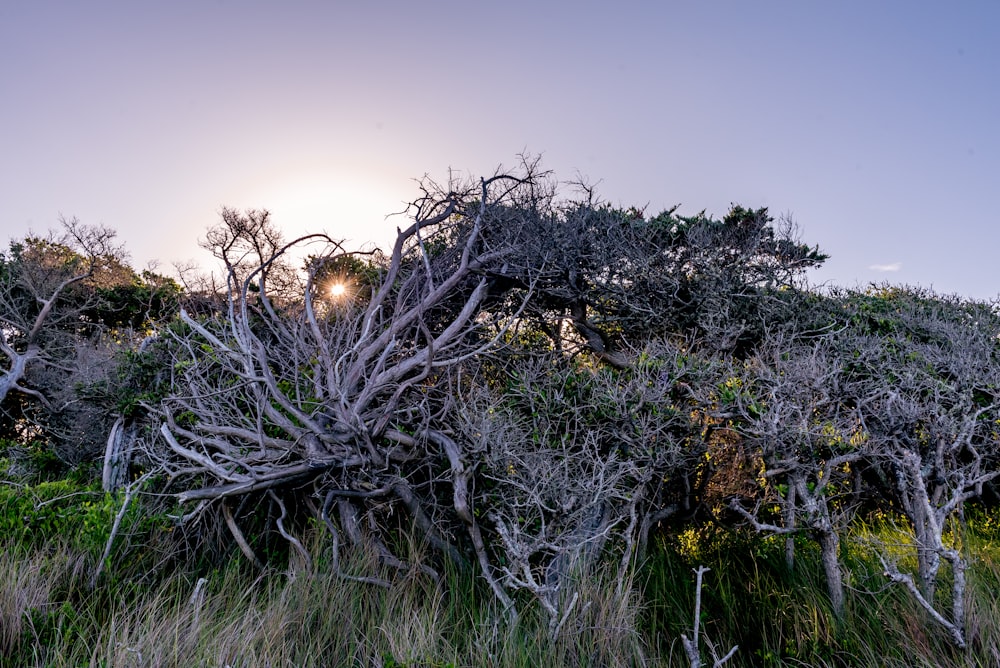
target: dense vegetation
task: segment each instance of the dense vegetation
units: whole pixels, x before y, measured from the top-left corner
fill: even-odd
[[[203,243],[220,259],[222,275],[175,279],[130,269],[111,231],[66,221],[60,234],[16,240],[0,258],[0,567],[8,574],[0,590],[0,663],[12,665],[873,665],[995,665],[1000,655],[1000,625],[991,592],[1000,585],[995,478],[1000,471],[1000,316],[995,305],[886,285],[860,290],[809,290],[804,272],[827,259],[764,209],[734,208],[722,219],[608,207],[587,190],[562,200],[551,176],[530,164],[471,184],[425,184],[391,251],[352,252],[325,234],[285,241],[266,212],[227,210]]]

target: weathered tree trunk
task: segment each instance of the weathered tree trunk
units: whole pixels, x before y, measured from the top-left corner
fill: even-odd
[[[817,535],[821,550],[821,556],[829,595],[833,612],[838,619],[843,616],[844,608],[844,596],[843,581],[839,559],[839,537],[835,531],[820,530]]]
[[[949,561],[952,568],[953,579],[952,588],[952,619],[955,627],[952,634],[957,646],[963,647],[965,642],[965,613],[964,594],[966,586],[965,573],[967,565],[966,561],[961,555],[960,550],[952,549],[944,552],[945,559]]]
[[[131,459],[131,451],[134,444],[136,427],[132,424],[126,425],[124,417],[119,416],[110,431],[107,441],[103,464],[102,479],[102,488],[106,491],[114,492],[128,482],[128,471]]]
[[[788,489],[788,495],[783,512],[785,526],[792,528],[797,526],[797,521],[796,512],[797,508],[796,489],[794,484],[789,484]],[[795,533],[789,533],[785,539],[785,556],[786,566],[790,573],[794,571],[795,559]]]
[[[924,598],[932,602],[934,598],[937,575],[940,568],[941,554],[944,548],[942,533],[943,529],[931,504],[922,469],[922,462],[919,456],[905,449],[900,456],[901,464],[897,474],[897,482],[904,510],[913,527],[917,564],[917,571],[919,588]]]

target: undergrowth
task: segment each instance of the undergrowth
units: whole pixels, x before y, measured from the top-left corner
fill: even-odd
[[[688,666],[679,638],[690,631],[695,603],[695,567],[708,566],[701,603],[703,643],[711,640],[722,655],[732,644],[740,647],[727,666],[919,666],[964,667],[1000,665],[1000,606],[993,595],[1000,587],[1000,523],[984,512],[970,519],[964,539],[972,560],[967,624],[970,649],[957,652],[903,589],[888,584],[877,562],[859,540],[845,539],[843,553],[848,589],[845,617],[837,622],[829,608],[817,552],[808,540],[799,541],[794,571],[785,566],[783,541],[738,530],[705,528],[660,536],[636,571],[630,592],[616,596],[611,562],[593,577],[583,593],[588,602],[554,639],[544,614],[525,600],[518,620],[512,622],[474,572],[445,567],[438,582],[416,567],[404,572],[382,566],[375,555],[356,550],[342,554],[341,572],[381,577],[392,582],[388,589],[340,578],[329,565],[329,546],[318,529],[312,537],[313,570],[257,570],[235,550],[213,561],[171,559],[159,553],[172,544],[163,523],[135,520],[95,586],[90,581],[106,534],[86,533],[87,511],[105,518],[115,510],[115,500],[86,489],[73,492],[82,520],[42,487],[23,497],[7,493],[0,519],[14,526],[14,511],[30,524],[32,512],[78,533],[55,539],[15,528],[4,536],[0,551],[0,666],[94,667],[157,666],[377,666],[422,668],[456,666]],[[412,563],[429,563],[433,556],[414,540],[407,545]],[[888,532],[888,525],[871,522],[866,532]]]

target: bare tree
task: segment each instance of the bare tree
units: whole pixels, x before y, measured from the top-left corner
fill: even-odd
[[[809,342],[778,333],[753,357],[732,367],[729,376],[716,391],[722,416],[733,421],[742,438],[762,464],[764,489],[752,510],[747,510],[737,499],[731,505],[759,531],[787,535],[786,558],[789,569],[794,565],[794,535],[805,532],[818,542],[833,612],[840,617],[844,606],[843,579],[839,554],[840,534],[852,515],[858,490],[855,465],[863,458],[865,441],[856,404],[848,390],[842,361],[826,336]],[[777,516],[768,517],[767,507],[777,505]]]
[[[480,462],[476,492],[464,491],[465,505],[482,510],[465,520],[472,530],[482,532],[481,526],[500,539],[491,546],[485,575],[508,589],[530,591],[548,614],[552,635],[576,626],[567,623],[589,606],[585,586],[604,555],[617,554],[615,594],[624,600],[631,593],[626,584],[649,525],[678,511],[684,478],[697,469],[705,449],[698,447],[698,428],[691,420],[687,394],[677,388],[703,373],[688,355],[672,345],[652,342],[627,370],[598,369],[567,361],[560,353],[533,353],[507,360],[498,378],[468,383],[468,389],[455,387],[459,409],[453,413],[466,460]]]
[[[965,647],[965,593],[968,558],[961,549],[961,529],[955,522],[962,517],[965,503],[981,495],[983,486],[997,476],[998,448],[995,425],[1000,415],[1000,370],[995,362],[1000,325],[993,305],[905,290],[894,290],[855,298],[870,311],[877,309],[874,331],[858,338],[857,372],[862,376],[870,396],[864,412],[864,426],[872,441],[871,455],[883,474],[888,493],[895,498],[912,531],[917,567],[915,577],[899,567],[899,550],[882,549],[880,555],[888,577],[905,585],[936,622],[944,626],[957,646]],[[942,560],[951,567],[950,611],[939,611],[935,596]]]
[[[676,309],[686,309],[727,280],[750,294],[787,281],[823,256],[776,234],[766,213],[737,210],[725,221],[642,218],[639,212],[619,212],[591,202],[558,203],[553,181],[529,160],[517,175],[499,174],[471,186],[423,184],[423,195],[410,206],[413,223],[400,231],[391,253],[353,253],[325,234],[284,241],[266,211],[225,212],[206,242],[224,264],[226,277],[218,309],[185,310],[158,342],[158,354],[166,355],[164,394],[145,403],[154,428],[136,436],[150,465],[162,467],[181,502],[193,504],[186,521],[217,511],[248,558],[256,562],[253,508],[269,508],[271,524],[303,564],[311,560],[298,535],[303,517],[311,514],[329,529],[335,555],[343,542],[368,545],[387,563],[403,567],[387,540],[405,515],[433,547],[456,562],[475,562],[498,600],[510,610],[517,590],[529,590],[547,613],[556,636],[584,606],[580,584],[604,553],[618,556],[618,593],[624,596],[631,565],[655,525],[690,504],[704,450],[692,413],[703,368],[683,335],[663,345],[655,332],[671,330]],[[722,255],[712,255],[712,245],[722,240]],[[305,265],[297,271],[293,258],[305,255]],[[650,346],[628,346],[633,335]]]
[[[689,662],[690,668],[701,668],[702,662],[700,645],[701,641],[700,635],[701,615],[702,583],[704,574],[712,570],[700,565],[695,571],[696,577],[696,588],[694,618],[692,634],[690,638],[684,633],[681,637],[683,646]],[[732,646],[723,656],[719,657],[714,645],[706,636],[704,641],[712,657],[712,668],[720,668],[732,658],[738,649],[738,645]]]
[[[160,403],[145,406],[157,423],[152,437],[143,443],[149,462],[162,467],[180,488],[179,500],[197,504],[189,518],[208,508],[222,508],[239,545],[256,561],[239,527],[241,517],[226,510],[230,499],[252,495],[264,498],[281,514],[275,525],[295,551],[302,552],[294,531],[294,509],[306,509],[327,524],[335,541],[364,542],[380,552],[387,563],[400,564],[388,549],[385,534],[403,509],[432,545],[460,562],[466,557],[450,535],[451,509],[432,494],[438,487],[434,462],[453,460],[445,471],[460,485],[463,473],[447,435],[434,427],[450,406],[437,388],[448,370],[492,347],[506,333],[510,313],[495,316],[482,308],[489,295],[489,271],[501,265],[511,253],[511,246],[486,244],[481,231],[494,206],[529,207],[535,195],[533,172],[518,176],[496,175],[469,189],[426,187],[424,195],[412,205],[413,223],[399,233],[391,254],[353,254],[327,235],[311,235],[285,243],[266,212],[224,213],[222,226],[210,232],[208,243],[226,265],[227,283],[223,313],[196,315],[182,310],[181,325],[166,331],[164,344],[171,352],[169,392]],[[307,248],[306,268],[297,274],[289,269],[292,252]],[[346,265],[367,268],[365,281],[337,274]]]
[[[79,411],[67,410],[78,401],[73,391],[74,383],[83,383],[106,371],[111,350],[99,339],[102,324],[93,317],[93,310],[102,302],[98,289],[130,280],[132,272],[123,262],[125,253],[115,243],[115,233],[108,228],[83,225],[77,219],[62,220],[62,230],[43,238],[31,236],[11,244],[9,253],[0,258],[0,406],[10,420],[17,422],[34,422],[41,411],[54,420],[61,417],[75,416],[63,421],[63,430],[83,433],[89,422]],[[58,429],[54,423],[46,426]]]

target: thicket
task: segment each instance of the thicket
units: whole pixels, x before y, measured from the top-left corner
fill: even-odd
[[[167,665],[280,663],[419,665],[555,662],[570,665],[882,665],[895,654],[903,665],[987,665],[997,658],[998,629],[982,595],[1000,579],[984,557],[993,552],[1000,418],[997,305],[884,284],[863,290],[809,289],[804,274],[827,256],[799,240],[793,223],[735,205],[723,219],[612,208],[585,187],[563,200],[552,177],[528,161],[520,169],[465,184],[425,182],[391,251],[354,252],[326,233],[286,241],[265,211],[226,211],[203,243],[219,258],[222,274],[180,281],[131,270],[111,231],[66,221],[60,234],[16,240],[0,258],[0,464],[0,525],[13,578],[0,599],[0,655],[14,662]]]

